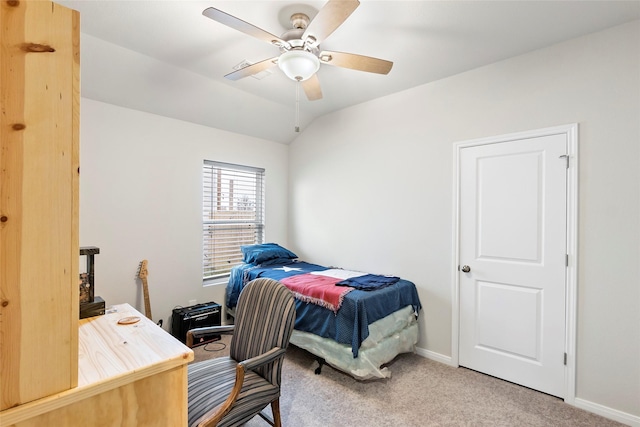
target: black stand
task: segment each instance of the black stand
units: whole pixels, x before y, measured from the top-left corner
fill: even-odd
[[[315,358],[319,365],[314,371],[316,375],[320,375],[321,373],[322,368],[326,362],[325,359],[318,356]]]

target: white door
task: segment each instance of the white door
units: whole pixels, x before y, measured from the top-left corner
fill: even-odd
[[[567,139],[565,133],[462,148],[460,152],[459,287],[459,365],[560,397],[565,394],[565,317],[566,281]]]

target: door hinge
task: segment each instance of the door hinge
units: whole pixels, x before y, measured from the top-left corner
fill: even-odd
[[[569,155],[563,155],[559,156],[560,159],[564,158],[566,162],[566,167],[568,170],[569,166]]]
[[[567,363],[567,356],[568,358],[566,351],[564,354],[564,364],[566,367]]]
[[[565,264],[567,268],[569,265],[569,254],[566,254],[565,260]]]

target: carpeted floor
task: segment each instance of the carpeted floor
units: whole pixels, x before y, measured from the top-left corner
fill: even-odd
[[[412,354],[399,355],[389,366],[393,376],[389,379],[361,382],[326,365],[319,376],[313,370],[318,366],[312,354],[290,345],[285,359],[282,380],[281,410],[284,427],[405,426],[588,426],[606,427],[623,425],[594,414],[572,407],[557,398],[463,368],[455,368]],[[229,354],[225,346],[230,337],[223,335],[223,340],[195,348],[195,362]],[[269,425],[256,416],[245,427],[262,427]]]

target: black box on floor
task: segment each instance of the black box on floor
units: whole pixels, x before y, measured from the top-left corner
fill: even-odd
[[[221,325],[221,309],[220,305],[214,302],[208,302],[187,307],[175,308],[172,313],[172,320],[171,331],[172,335],[184,343],[186,342],[186,334],[188,330],[196,328]],[[212,334],[202,337],[194,346],[221,339],[219,334]]]
[[[92,302],[80,303],[80,319],[84,319],[84,318],[96,316],[105,314],[105,302],[100,296],[95,296]]]

